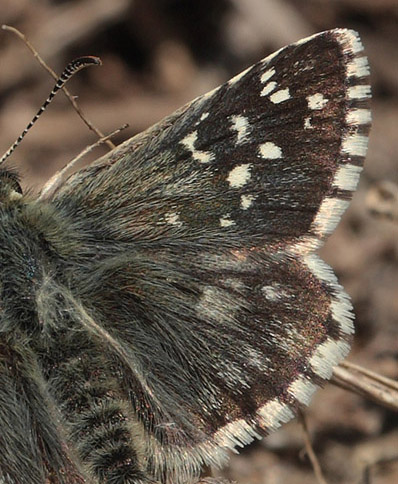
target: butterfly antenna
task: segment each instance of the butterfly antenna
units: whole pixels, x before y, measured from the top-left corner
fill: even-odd
[[[101,65],[101,61],[98,57],[90,56],[78,58],[70,62],[66,67],[54,86],[48,97],[36,114],[18,138],[4,154],[0,160],[0,165],[9,157],[20,143],[27,133],[51,102],[56,94],[66,83],[72,76],[82,69],[90,65]]]

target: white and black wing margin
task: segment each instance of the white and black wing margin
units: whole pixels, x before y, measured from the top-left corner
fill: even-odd
[[[120,385],[145,435],[142,464],[157,480],[167,475],[172,483],[189,481],[204,464],[222,464],[228,451],[276,428],[293,417],[299,405],[308,403],[314,391],[331,376],[333,368],[347,355],[353,330],[351,304],[330,268],[314,252],[337,225],[355,190],[366,152],[370,118],[370,93],[368,64],[358,35],[351,30],[337,29],[315,35],[279,50],[208,94],[202,96],[70,178],[47,202],[73,222],[80,243],[71,257],[70,286],[104,336],[104,352],[119,361]]]

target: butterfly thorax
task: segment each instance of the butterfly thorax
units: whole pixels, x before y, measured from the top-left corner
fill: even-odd
[[[49,208],[29,199],[21,193],[17,179],[13,174],[0,172],[0,331],[5,332],[12,331],[17,327],[30,332],[39,328],[40,324],[37,314],[37,300],[39,292],[45,279],[60,273],[60,266],[62,262],[56,242],[61,233],[68,237],[64,227],[59,227],[56,217]]]

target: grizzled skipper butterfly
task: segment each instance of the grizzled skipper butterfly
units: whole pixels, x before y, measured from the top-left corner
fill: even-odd
[[[242,446],[288,422],[332,373],[332,368],[347,355],[353,331],[351,304],[332,271],[315,253],[336,226],[355,189],[365,155],[370,122],[368,65],[356,32],[338,29],[324,32],[285,47],[209,93],[198,98],[143,133],[131,139],[38,198],[22,194],[16,173],[3,166],[0,172],[0,482],[4,484],[151,483],[186,484],[199,481],[202,466],[224,464],[230,449]]]

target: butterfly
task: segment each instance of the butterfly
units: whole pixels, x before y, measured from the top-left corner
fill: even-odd
[[[351,303],[331,270],[315,253],[337,224],[356,187],[366,151],[370,119],[369,68],[357,32],[336,28],[286,46],[207,94],[200,96],[151,128],[129,140],[36,199],[21,191],[17,173],[2,166],[0,173],[0,478],[1,484],[66,484],[89,483],[124,484],[222,482],[210,479],[199,481],[203,466],[222,466],[228,460],[228,452],[272,431],[291,418],[331,376],[333,368],[348,354],[353,332]]]

